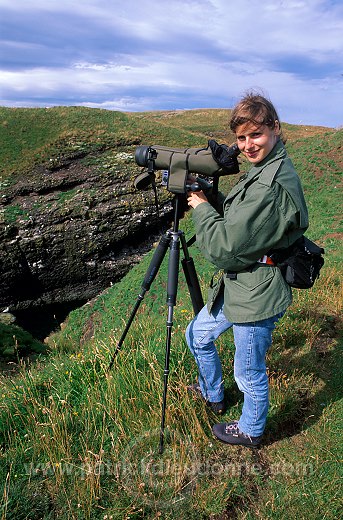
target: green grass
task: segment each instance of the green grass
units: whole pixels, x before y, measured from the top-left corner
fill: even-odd
[[[140,113],[126,114],[119,112],[79,107],[59,107],[35,109],[21,109],[0,107],[0,140],[2,144],[0,152],[1,167],[0,172],[0,186],[4,187],[21,173],[29,176],[33,165],[46,164],[49,168],[56,167],[66,160],[90,154],[94,154],[115,148],[143,144],[157,144],[162,142],[166,145],[173,146],[178,142],[182,146],[194,146],[206,144],[209,136],[201,124],[195,128],[183,127],[182,120],[187,116],[187,112],[181,114],[180,123],[170,125],[170,120],[165,118],[165,113],[158,112],[153,116],[149,113]],[[217,128],[221,125],[217,121]]]
[[[197,372],[183,341],[184,329],[192,314],[183,280],[180,280],[180,303],[176,309],[172,342],[167,414],[167,436],[164,455],[160,456],[158,451],[165,341],[165,266],[147,294],[111,371],[107,372],[108,364],[135,298],[134,286],[140,277],[138,268],[91,305],[71,313],[64,331],[50,340],[52,350],[49,361],[26,370],[12,382],[3,380],[1,409],[2,481],[8,480],[8,495],[2,504],[8,508],[5,518],[26,518],[28,506],[37,516],[40,507],[45,507],[42,518],[48,518],[51,509],[62,518],[103,518],[104,512],[114,518],[155,518],[159,511],[163,518],[173,518],[176,510],[180,518],[207,518],[226,509],[239,511],[243,518],[302,518],[302,514],[312,518],[336,518],[339,507],[340,465],[339,425],[341,414],[339,382],[333,377],[342,369],[338,338],[332,332],[331,318],[338,320],[341,301],[336,272],[329,269],[319,286],[311,291],[299,293],[289,313],[277,329],[268,361],[271,386],[271,402],[266,446],[256,453],[219,445],[211,438],[210,427],[215,419],[201,402],[194,401],[187,394],[185,385],[193,380]],[[229,332],[218,342],[225,369],[226,388],[230,405],[226,417],[236,417],[242,404],[234,384],[232,368],[233,340]],[[34,492],[39,490],[39,507]],[[199,265],[201,277],[207,274]],[[332,303],[323,308],[329,297]],[[141,265],[146,267],[149,257]]]
[[[165,450],[161,456],[158,452],[162,400],[167,310],[167,256],[163,262],[154,282],[141,304],[111,371],[108,366],[137,298],[153,252],[144,257],[121,282],[108,289],[91,302],[70,314],[62,330],[48,338],[49,354],[28,367],[22,362],[15,377],[3,375],[0,380],[0,479],[2,485],[0,507],[2,520],[49,519],[180,519],[223,520],[227,518],[254,519],[335,519],[341,517],[342,440],[341,436],[342,398],[340,383],[342,371],[342,272],[339,182],[342,166],[340,151],[343,131],[320,131],[320,136],[297,137],[296,127],[287,145],[304,184],[310,212],[309,236],[325,247],[326,260],[321,277],[312,290],[294,292],[294,302],[276,329],[268,360],[270,384],[270,405],[265,444],[257,451],[222,445],[213,439],[210,428],[217,419],[203,404],[188,395],[186,385],[195,380],[197,370],[185,344],[183,332],[193,313],[184,276],[180,273],[171,344],[170,369],[167,400]],[[203,143],[212,125],[219,137],[226,116],[225,111],[145,114],[124,115],[81,109],[82,118],[73,108],[67,118],[74,133],[85,117],[98,118],[99,128],[110,118],[117,121],[116,132],[147,143],[150,136],[159,143],[182,146],[184,137],[190,145]],[[232,360],[234,349],[232,333],[228,332],[219,339],[218,346],[224,367],[225,387],[229,407],[223,420],[237,417],[243,403],[234,381]],[[205,297],[212,269],[195,248],[189,250],[194,259]],[[188,213],[180,224],[188,239],[193,233],[192,222]],[[223,177],[221,183],[226,190],[237,178]],[[37,141],[44,150],[50,150],[50,142],[43,143],[37,130]],[[56,114],[60,126],[64,119]],[[32,144],[32,159],[36,149]]]
[[[50,159],[55,159],[58,154],[69,155],[88,151],[99,146],[99,139],[102,135],[101,146],[106,146],[106,139],[115,141],[125,137],[126,115],[116,112],[94,110],[85,108],[67,107],[57,107],[46,109],[21,109],[0,107],[1,122],[0,131],[0,137],[2,144],[1,156],[2,174],[6,179],[20,169],[29,167],[33,164]],[[117,132],[119,126],[121,131]]]

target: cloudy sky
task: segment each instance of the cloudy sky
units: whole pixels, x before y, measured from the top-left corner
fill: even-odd
[[[343,0],[172,0],[0,0],[0,106],[31,107],[62,105],[77,105],[125,111],[167,110],[197,108],[231,108],[248,88],[256,88],[271,98],[278,110],[281,120],[289,123],[338,127],[343,126]]]

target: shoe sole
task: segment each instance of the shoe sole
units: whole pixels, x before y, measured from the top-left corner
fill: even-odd
[[[213,434],[213,436],[214,438],[227,446],[241,446],[252,449],[257,449],[261,448],[261,444],[257,444],[255,445],[251,444],[235,443],[231,443],[223,440]]]

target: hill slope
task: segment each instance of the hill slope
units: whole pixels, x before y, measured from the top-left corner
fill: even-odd
[[[271,401],[266,440],[257,452],[218,444],[211,436],[211,425],[217,420],[203,403],[194,400],[187,394],[186,385],[194,380],[196,370],[183,338],[185,328],[192,315],[187,286],[180,274],[171,349],[171,362],[166,416],[167,434],[164,455],[158,454],[166,328],[166,304],[167,258],[163,261],[155,281],[142,302],[110,373],[108,365],[137,297],[152,254],[148,254],[120,281],[81,308],[72,312],[60,332],[49,337],[50,354],[29,369],[23,365],[14,379],[1,378],[0,407],[0,473],[3,489],[0,510],[4,519],[119,519],[153,520],[157,518],[191,520],[261,519],[335,519],[341,517],[340,481],[342,397],[340,382],[342,370],[342,261],[340,212],[343,132],[324,129],[302,129],[287,127],[288,148],[302,179],[310,213],[309,236],[326,247],[326,261],[321,278],[312,290],[295,292],[295,301],[275,332],[273,346],[268,356]],[[178,147],[204,144],[213,127],[214,137],[222,141],[227,111],[191,111],[183,113],[109,114],[95,110],[100,126],[111,132],[110,118],[123,118],[123,127],[116,125],[115,135],[137,140],[126,148],[132,153],[137,142],[166,144]],[[217,342],[225,369],[225,390],[230,404],[225,419],[236,418],[242,403],[234,383],[232,361],[234,347],[231,332]],[[60,131],[53,144],[40,138],[22,164],[21,176],[34,161],[45,160],[62,140]],[[191,250],[205,296],[212,269],[193,246]],[[194,233],[190,215],[186,214],[180,225],[188,238]],[[7,178],[13,176],[14,153],[4,171]],[[231,177],[222,177],[221,182],[224,191],[236,180]],[[96,146],[96,139],[88,140],[85,126],[80,131],[89,146]],[[67,129],[80,135],[76,125]]]

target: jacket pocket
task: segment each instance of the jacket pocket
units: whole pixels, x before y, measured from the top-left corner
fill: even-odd
[[[269,266],[260,266],[250,271],[237,273],[237,278],[234,280],[229,280],[227,284],[233,284],[243,290],[249,292],[254,291],[258,292],[263,291],[264,287],[262,286],[269,286],[270,282],[274,277],[276,268]]]
[[[228,319],[234,323],[241,323],[261,320],[273,316],[279,312],[286,309],[291,302],[291,289],[284,280],[280,271],[277,267],[258,266],[251,272],[243,272],[237,273],[237,280],[225,279],[224,308],[224,312]]]

